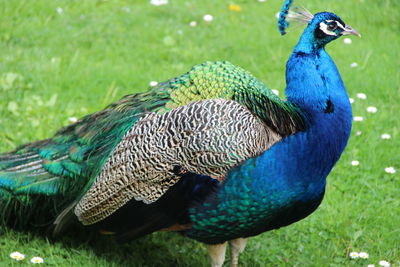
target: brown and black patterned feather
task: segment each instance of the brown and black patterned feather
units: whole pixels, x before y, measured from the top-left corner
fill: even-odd
[[[281,138],[243,106],[234,101],[219,99],[210,100],[193,102],[185,106],[179,107],[163,114],[149,113],[143,116],[124,136],[104,165],[93,185],[80,200],[75,209],[75,213],[81,222],[86,225],[92,224],[104,219],[132,199],[148,204],[157,200],[173,185],[178,182],[181,176],[175,172],[178,167],[181,173],[189,172],[206,175],[222,181],[228,170],[245,160],[260,154]]]

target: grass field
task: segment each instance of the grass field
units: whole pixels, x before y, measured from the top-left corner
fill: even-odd
[[[151,80],[162,81],[185,72],[193,65],[209,60],[227,60],[248,70],[272,88],[279,90],[282,96],[285,85],[285,63],[301,32],[301,28],[293,28],[282,38],[277,31],[275,13],[279,11],[282,1],[271,0],[261,3],[255,0],[236,0],[242,11],[236,12],[227,9],[231,1],[219,0],[171,0],[168,5],[156,7],[143,0],[121,1],[0,0],[0,151],[10,150],[21,144],[51,136],[59,128],[67,125],[71,117],[79,117],[97,110],[127,94],[146,90]],[[352,38],[352,44],[346,44],[340,39],[326,47],[337,65],[351,97],[355,99],[353,106],[353,116],[362,116],[365,120],[354,123],[352,135],[348,146],[341,159],[328,178],[327,194],[320,208],[308,218],[296,224],[252,238],[240,260],[242,266],[363,266],[383,260],[391,262],[393,267],[400,265],[400,75],[400,2],[396,0],[357,0],[323,1],[301,1],[312,12],[333,11],[363,35],[362,39]],[[117,245],[108,237],[94,237],[89,239],[80,233],[77,239],[70,235],[56,242],[27,233],[18,233],[3,227],[0,231],[0,266],[26,266],[32,256],[43,256],[46,265],[61,266],[209,266],[205,246],[172,233],[155,234],[124,245]],[[348,255],[350,251],[367,251],[370,259],[350,259]],[[14,262],[8,255],[14,251],[20,251],[28,257],[22,262]],[[215,19],[210,23],[205,23],[202,18],[204,14],[212,14]],[[393,174],[386,173],[384,169],[391,166],[399,171]],[[369,105],[378,108],[376,113],[367,113]],[[366,93],[367,99],[357,99],[357,93]],[[391,134],[390,140],[380,139],[383,133]],[[190,21],[198,21],[197,27],[189,27]],[[358,166],[352,166],[352,160],[360,161]],[[349,67],[353,63],[357,63],[358,67]]]

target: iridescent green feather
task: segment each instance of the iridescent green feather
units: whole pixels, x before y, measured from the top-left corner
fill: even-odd
[[[304,128],[305,127],[302,116],[298,108],[291,104],[282,100],[277,96],[261,82],[248,72],[243,69],[228,62],[207,62],[194,66],[189,72],[169,81],[170,99],[163,110],[168,110],[175,107],[183,105],[195,100],[216,98],[233,99],[245,106],[263,120],[269,126],[277,132],[284,136],[291,134]]]

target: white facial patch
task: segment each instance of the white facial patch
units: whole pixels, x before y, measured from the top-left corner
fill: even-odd
[[[345,30],[345,28],[340,22],[336,21],[337,24],[339,28],[342,28],[340,29]]]
[[[335,32],[328,30],[328,25],[323,22],[322,21],[319,25],[320,30],[324,32],[324,33],[328,35],[337,36],[337,34]]]

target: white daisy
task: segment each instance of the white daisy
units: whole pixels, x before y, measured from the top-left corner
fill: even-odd
[[[156,81],[152,81],[148,84],[152,87],[159,85],[158,84],[158,82]]]
[[[366,98],[367,100],[367,98],[366,94],[362,93],[357,93],[356,97],[357,95],[357,98],[365,100]]]
[[[391,139],[391,135],[389,134],[385,134],[387,133],[381,135],[381,139],[382,139],[386,140]]]
[[[375,267],[375,265],[374,264],[371,264],[367,265],[367,267]]]
[[[352,166],[358,166],[360,164],[359,161],[355,160],[354,159],[351,163]],[[357,252],[353,252],[351,253],[355,253]],[[358,253],[357,254],[358,256]]]
[[[272,91],[275,95],[279,96],[279,91],[275,89],[272,89]]]
[[[353,98],[349,98],[349,100],[351,104],[354,103],[354,99]]]
[[[62,14],[63,13],[63,9],[61,7],[57,7],[56,10],[58,14]]]
[[[358,63],[354,62],[350,64],[350,67],[354,68],[358,67]]]
[[[360,252],[359,255],[360,258],[364,259],[368,259],[369,258],[369,254],[365,252]]]
[[[278,20],[280,16],[280,12],[277,12],[275,15],[275,16]]]
[[[258,0],[258,2],[265,2],[267,0]]]
[[[196,27],[197,26],[197,22],[196,21],[192,21],[188,24],[192,27]]]
[[[203,20],[207,22],[211,22],[213,20],[213,16],[209,14],[207,14],[203,16]]]
[[[73,123],[77,122],[79,120],[75,117],[69,117],[68,120]]]
[[[362,133],[362,131],[358,131],[354,134],[356,134],[356,136],[360,136]]]
[[[150,0],[150,4],[157,6],[165,5],[168,4],[168,0]]]
[[[365,119],[361,116],[355,116],[354,115],[353,120],[359,122],[364,120]]]
[[[377,112],[377,108],[373,106],[369,106],[368,108],[367,106],[367,112],[372,113],[376,113]]]
[[[396,171],[394,167],[386,167],[385,170],[386,174],[387,173],[393,174],[397,172]]]
[[[380,265],[384,267],[390,267],[390,263],[384,260],[380,260],[382,261],[379,261],[379,265]]]
[[[349,254],[350,258],[354,259],[359,257],[359,253],[357,252],[352,252]]]
[[[351,44],[352,43],[352,39],[348,38],[344,38],[343,42],[345,43],[343,44]]]
[[[30,261],[32,262],[30,263],[36,264],[40,264],[44,262],[43,258],[39,257],[33,257]]]
[[[16,251],[17,252],[12,252],[10,255],[11,258],[18,261],[21,261],[25,259],[25,255],[21,253]]]

